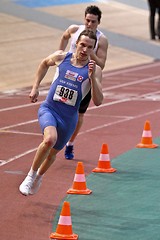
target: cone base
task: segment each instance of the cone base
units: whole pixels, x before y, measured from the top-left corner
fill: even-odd
[[[109,169],[102,168],[98,168],[98,167],[94,169],[93,168],[92,172],[101,173],[112,173],[117,171],[117,169],[113,168],[107,168]]]
[[[53,233],[51,233],[50,238],[51,239],[55,239],[70,240],[77,240],[78,239],[78,235],[74,233],[71,235],[59,234],[55,232]]]
[[[159,146],[156,144],[146,144],[140,143],[135,146],[138,148],[157,148]]]
[[[71,188],[66,192],[69,194],[77,194],[88,195],[92,193],[92,190],[88,189],[88,188],[84,190],[79,190]]]

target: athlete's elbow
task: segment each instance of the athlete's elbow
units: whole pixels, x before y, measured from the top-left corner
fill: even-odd
[[[104,69],[105,65],[106,64],[102,63],[98,66],[100,66],[102,70]]]
[[[94,103],[96,106],[100,106],[103,102],[103,94],[102,96],[95,100],[94,99]]]
[[[99,101],[94,105],[99,106],[103,103],[103,101]]]

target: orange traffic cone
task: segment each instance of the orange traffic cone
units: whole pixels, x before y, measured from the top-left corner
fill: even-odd
[[[108,146],[107,144],[103,144],[102,147],[98,163],[98,167],[94,168],[92,171],[92,172],[103,173],[112,173],[116,171],[116,169],[111,167],[110,159],[108,150]]]
[[[64,202],[63,207],[61,211],[60,217],[58,223],[56,230],[56,232],[51,233],[50,238],[53,239],[61,239],[68,240],[72,239],[74,240],[78,239],[78,235],[72,232],[72,223],[70,209],[70,203],[68,202]]]
[[[82,162],[78,162],[75,175],[73,184],[72,188],[71,188],[66,192],[69,194],[91,194],[92,192],[92,190],[88,189],[86,185],[86,181],[85,177],[83,164]]]
[[[154,148],[158,147],[158,145],[153,143],[152,140],[152,135],[150,126],[150,122],[147,120],[144,125],[144,129],[142,134],[141,143],[140,143],[135,146],[138,148]]]

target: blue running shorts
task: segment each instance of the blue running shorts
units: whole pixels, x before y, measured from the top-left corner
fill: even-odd
[[[49,126],[53,126],[56,128],[57,132],[57,141],[55,145],[53,147],[54,149],[59,150],[63,149],[63,148],[69,140],[73,133],[75,129],[78,119],[78,114],[77,114],[70,116],[69,114],[66,116],[61,117],[54,109],[50,108],[50,106],[45,102],[41,104],[39,109],[38,112],[38,118],[42,133],[44,133],[44,129]]]

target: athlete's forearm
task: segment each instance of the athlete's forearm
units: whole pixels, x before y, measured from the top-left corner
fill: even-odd
[[[35,80],[33,86],[33,88],[37,88],[38,89],[41,82],[45,76],[48,70],[49,66],[46,66],[48,65],[44,62],[46,61],[42,61],[38,68],[38,69],[35,76]]]
[[[101,105],[103,100],[102,85],[101,86],[102,78],[102,71],[100,67],[95,64],[95,61],[91,60],[90,61],[88,65],[89,72],[89,76],[91,85],[91,93],[92,99],[94,103],[96,106]]]
[[[32,89],[29,95],[31,102],[35,103],[36,102],[37,102],[39,94],[39,86],[42,80],[46,74],[46,73],[48,69],[47,65],[42,62],[39,66],[37,71],[36,73],[35,80],[33,84]]]
[[[60,41],[59,50],[63,50],[64,51],[66,49],[69,39],[67,39],[63,37],[62,37]]]
[[[99,58],[95,53],[92,53],[90,56],[91,59],[95,61],[97,65],[101,67],[102,71],[105,65],[105,60],[103,58]]]
[[[97,79],[90,79],[91,83],[91,93],[92,99],[95,105],[98,106],[102,104],[103,100],[103,95],[102,88],[100,83],[95,80]]]

